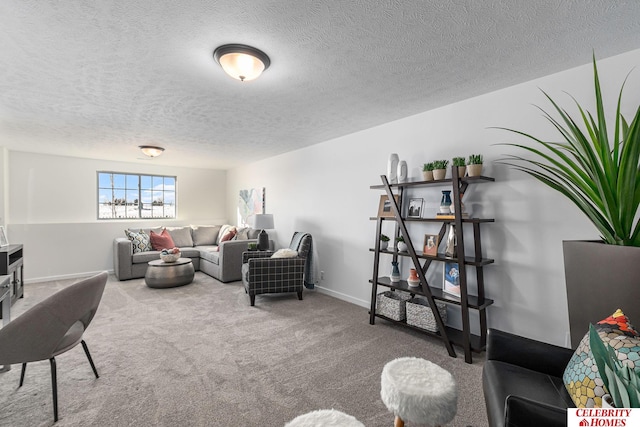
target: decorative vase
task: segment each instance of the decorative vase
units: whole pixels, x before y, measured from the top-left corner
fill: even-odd
[[[458,177],[461,178],[465,176],[466,172],[467,166],[459,166],[457,167],[458,171]]]
[[[433,173],[434,180],[440,180],[445,179],[446,175],[446,169],[435,169],[432,171]]]
[[[457,253],[456,246],[457,243],[455,233],[455,227],[452,223],[449,228],[449,232],[448,232],[445,251],[445,255],[449,257],[455,257]]]
[[[390,184],[395,184],[398,182],[397,177],[397,172],[399,160],[398,154],[392,153],[389,158],[387,168],[387,179]]]
[[[408,249],[408,247],[406,243],[404,242],[397,242],[397,245],[396,245],[399,252],[406,252]]]
[[[472,177],[481,176],[482,172],[483,166],[482,164],[470,164],[472,165],[467,165],[467,172],[469,177]]]
[[[397,260],[391,262],[392,266],[392,269],[390,277],[391,282],[399,282],[401,278]]]
[[[434,180],[434,177],[432,169],[431,171],[423,171],[423,177],[424,181],[430,181]]]
[[[381,239],[380,244],[380,250],[386,250],[388,247],[388,241],[382,241]]]
[[[451,192],[451,190],[443,190],[442,192],[442,196],[440,206],[440,213],[446,214],[447,213],[451,213],[451,211],[452,201],[450,196]]]
[[[398,183],[403,183],[407,182],[408,173],[408,169],[406,161],[403,160],[398,162],[397,169],[397,175]]]
[[[417,274],[417,272],[415,268],[411,268],[409,277],[407,280],[408,285],[411,287],[418,287],[420,284],[420,280]]]

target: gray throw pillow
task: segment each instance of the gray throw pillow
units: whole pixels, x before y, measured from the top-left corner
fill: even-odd
[[[234,240],[248,240],[249,238],[248,236],[249,228],[245,227],[246,228],[238,228],[237,231],[236,235],[234,238]]]
[[[247,233],[248,239],[257,239],[261,231],[257,229],[251,228],[250,227]]]
[[[185,247],[192,247],[194,246],[191,234],[191,227],[167,227],[166,230],[170,235],[176,247],[180,248]]]
[[[194,246],[209,245],[215,245],[221,226],[192,226],[192,235]]]

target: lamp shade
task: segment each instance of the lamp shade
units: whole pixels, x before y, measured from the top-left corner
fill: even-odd
[[[254,229],[274,229],[274,223],[273,214],[256,214],[254,221]]]
[[[238,80],[245,81],[253,80],[261,75],[261,73],[269,67],[270,63],[269,57],[263,52],[250,46],[238,44],[229,44],[218,47],[214,52],[214,58],[228,75]]]

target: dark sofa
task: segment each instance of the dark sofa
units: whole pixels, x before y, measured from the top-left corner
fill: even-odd
[[[537,341],[494,329],[489,329],[487,337],[487,358],[483,370],[483,389],[489,423],[490,427],[540,427],[567,426],[566,409],[575,406],[565,388],[562,379],[563,372],[574,352],[573,350]]]

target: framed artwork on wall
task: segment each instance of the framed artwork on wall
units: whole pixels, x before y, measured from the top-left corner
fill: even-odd
[[[410,218],[421,218],[422,216],[423,200],[422,198],[411,198],[409,201],[409,205],[407,217]]]
[[[444,262],[443,283],[443,291],[446,293],[457,296],[460,296],[460,288],[459,267],[458,263],[452,262]]]
[[[0,226],[0,247],[8,246],[9,245],[5,230],[4,226]]]
[[[380,198],[379,208],[378,213],[378,217],[394,217],[393,211],[391,207],[391,203],[387,195],[381,195]],[[394,198],[397,205],[399,201],[399,195],[394,195]]]
[[[249,226],[251,220],[255,214],[265,214],[265,187],[260,187],[249,189],[239,191],[238,207],[237,211],[238,221],[238,225],[245,227]]]

